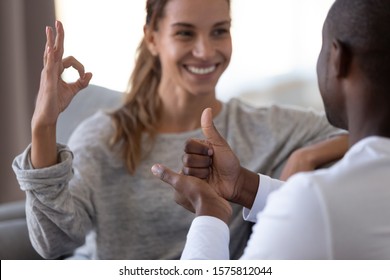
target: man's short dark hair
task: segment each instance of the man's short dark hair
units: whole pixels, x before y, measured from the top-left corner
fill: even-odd
[[[336,0],[329,12],[327,22],[330,33],[344,45],[347,49],[357,60],[366,77],[373,83],[382,88],[390,82],[390,0]]]

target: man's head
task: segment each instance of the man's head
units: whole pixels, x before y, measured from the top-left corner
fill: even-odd
[[[323,33],[323,46],[318,59],[317,70],[319,86],[329,121],[336,126],[347,129],[352,115],[358,114],[363,109],[367,112],[378,109],[377,105],[390,100],[390,0],[336,0],[329,12],[324,24]]]

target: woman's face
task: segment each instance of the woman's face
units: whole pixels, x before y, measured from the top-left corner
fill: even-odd
[[[167,3],[164,12],[164,16],[158,23],[158,30],[154,31],[151,39],[152,43],[153,52],[158,55],[161,63],[162,71],[161,90],[183,90],[192,94],[203,94],[214,93],[218,80],[227,67],[230,61],[232,50],[230,31],[231,21],[229,3],[225,0],[172,0]]]

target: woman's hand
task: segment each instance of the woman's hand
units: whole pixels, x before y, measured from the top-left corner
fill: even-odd
[[[290,177],[295,174],[299,172],[312,171],[316,169],[316,167],[311,158],[311,153],[303,148],[301,148],[292,153],[289,157],[282,171],[280,176],[280,180],[285,181]]]
[[[343,157],[349,147],[349,138],[348,134],[341,134],[333,137],[311,145],[297,149],[290,155],[280,176],[280,180],[286,181],[290,177],[295,174],[299,172],[313,171],[314,170],[333,163]]]
[[[54,37],[52,28],[46,26],[46,35],[47,39],[43,59],[44,67],[41,74],[40,86],[35,107],[35,109],[31,124],[32,132],[31,161],[34,168],[42,168],[57,164],[56,133],[56,125],[59,114],[63,112],[77,93],[88,85],[92,77],[92,73],[85,73],[84,66],[73,57],[62,58],[64,50],[64,30],[61,22],[56,21],[56,36]],[[76,82],[68,83],[62,80],[61,75],[65,69],[71,67],[75,68],[78,72],[80,77]]]
[[[40,85],[33,120],[33,127],[38,126],[50,126],[55,125],[59,115],[70,103],[72,99],[79,91],[87,86],[92,77],[92,73],[85,73],[84,66],[73,57],[62,58],[64,50],[64,30],[61,22],[56,21],[56,37],[54,38],[52,27],[46,27],[46,34],[47,40],[44,53],[43,62],[44,67],[42,71]],[[61,75],[65,69],[71,67],[75,68],[78,72],[80,77],[76,82],[68,83],[62,80]]]

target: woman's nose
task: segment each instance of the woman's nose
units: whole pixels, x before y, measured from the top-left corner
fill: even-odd
[[[207,60],[212,58],[214,56],[215,52],[215,47],[212,41],[208,38],[203,37],[199,37],[196,41],[193,49],[193,53],[194,57],[199,58],[203,60]]]

